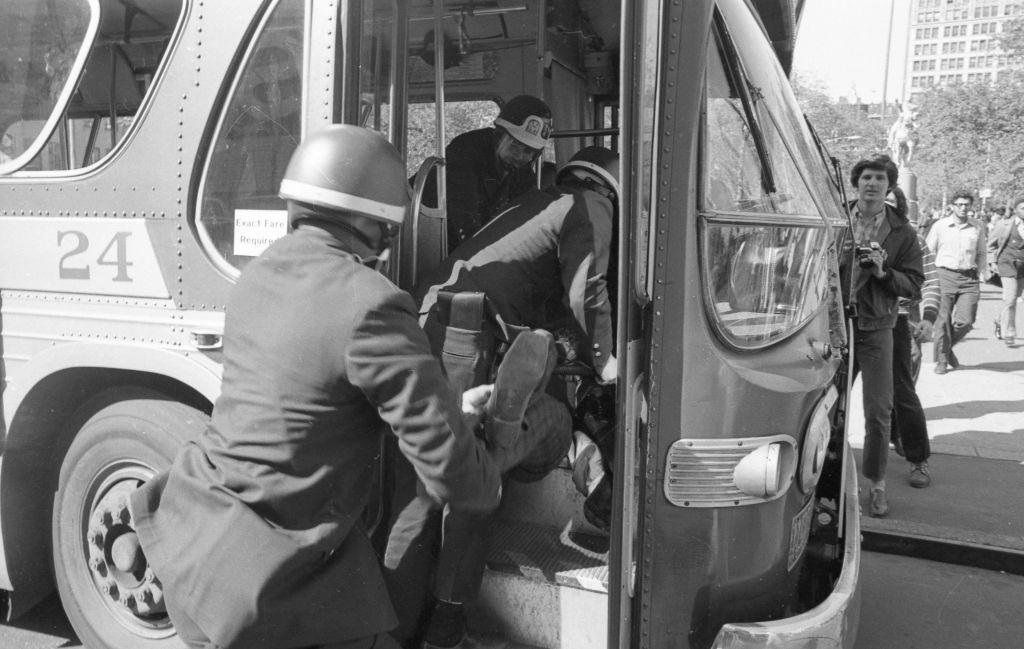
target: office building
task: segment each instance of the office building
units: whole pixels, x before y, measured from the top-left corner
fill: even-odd
[[[1004,22],[1024,14],[1024,0],[912,0],[907,49],[904,91],[904,99],[915,101],[916,96],[936,85],[995,81],[1007,65],[1007,57],[1000,50],[997,36],[1002,33]]]

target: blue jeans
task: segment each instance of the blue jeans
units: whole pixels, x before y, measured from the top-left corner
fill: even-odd
[[[863,408],[865,423],[865,433],[862,466],[862,474],[871,481],[884,480],[887,462],[891,420],[893,408],[893,329],[886,329],[863,331],[855,325],[854,342],[853,376],[862,375]]]
[[[893,401],[891,439],[900,439],[907,461],[914,463],[919,463],[927,460],[930,455],[930,446],[925,415],[914,385],[915,380],[912,353],[915,343],[912,337],[907,315],[900,315],[892,332],[893,342]]]
[[[940,305],[936,323],[934,346],[935,358],[936,362],[948,362],[951,350],[972,328],[975,322],[980,294],[980,286],[976,272],[962,272],[939,267],[937,271],[940,291]]]

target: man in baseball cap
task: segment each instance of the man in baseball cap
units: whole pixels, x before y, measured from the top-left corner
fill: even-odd
[[[467,132],[455,137],[446,149],[447,185],[448,250],[452,250],[461,242],[467,239],[526,190],[536,186],[536,162],[551,139],[552,114],[547,104],[539,98],[528,95],[518,95],[504,104],[494,122],[494,126]],[[424,202],[429,205],[437,205],[432,179],[428,182]]]

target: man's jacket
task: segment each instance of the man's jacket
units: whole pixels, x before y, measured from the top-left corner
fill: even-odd
[[[171,468],[133,494],[135,522],[144,552],[164,586],[169,609],[189,616],[218,646],[228,648],[315,646],[382,633],[397,624],[376,556],[359,520],[376,482],[372,479],[383,432],[392,431],[431,496],[469,511],[487,511],[498,505],[500,473],[462,421],[460,405],[451,391],[419,325],[411,299],[380,274],[362,265],[359,256],[370,252],[348,232],[304,226],[275,243],[246,267],[230,298],[226,311],[223,387],[206,434],[182,448]]]
[[[882,268],[887,271],[883,279],[876,278],[867,268],[856,274],[852,273],[852,265],[857,264],[856,255],[849,255],[840,269],[843,285],[848,287],[852,276],[857,276],[857,283],[854,289],[854,300],[857,304],[857,327],[863,331],[894,328],[898,313],[898,298],[906,298],[913,301],[921,300],[921,286],[924,279],[921,248],[918,244],[916,232],[906,219],[900,216],[891,205],[885,204],[886,213],[874,238],[886,253]]]
[[[500,136],[496,128],[484,128],[461,134],[453,139],[445,149],[448,234],[448,250],[452,250],[465,240],[472,236],[495,215],[509,206],[516,197],[537,185],[534,165],[520,168],[505,168],[499,163],[496,155],[497,143]],[[436,206],[436,182],[432,172],[425,187],[423,200],[425,205]]]
[[[422,282],[416,291],[422,322],[436,350],[443,333],[436,319],[438,291],[483,291],[505,324],[555,329],[560,322],[573,322],[587,342],[584,358],[599,372],[613,351],[612,315],[606,279],[613,231],[614,206],[608,198],[582,184],[571,183],[543,191],[531,190],[520,197],[518,203],[493,219],[473,237],[457,248],[445,262]]]

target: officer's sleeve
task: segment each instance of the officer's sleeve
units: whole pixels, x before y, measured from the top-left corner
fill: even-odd
[[[490,511],[498,505],[500,497],[500,472],[483,445],[464,424],[459,403],[448,382],[437,359],[432,355],[425,335],[418,325],[412,300],[406,293],[394,289],[367,311],[356,327],[345,354],[345,364],[348,380],[365,394],[397,436],[399,449],[408,458],[429,494],[438,501],[448,503],[455,509],[471,511]]]
[[[573,205],[566,217],[559,235],[559,247],[558,251],[563,288],[572,314],[589,338],[589,352],[593,367],[599,372],[613,353],[612,317],[606,281],[612,235],[613,207],[610,201],[593,193],[576,194]]]

